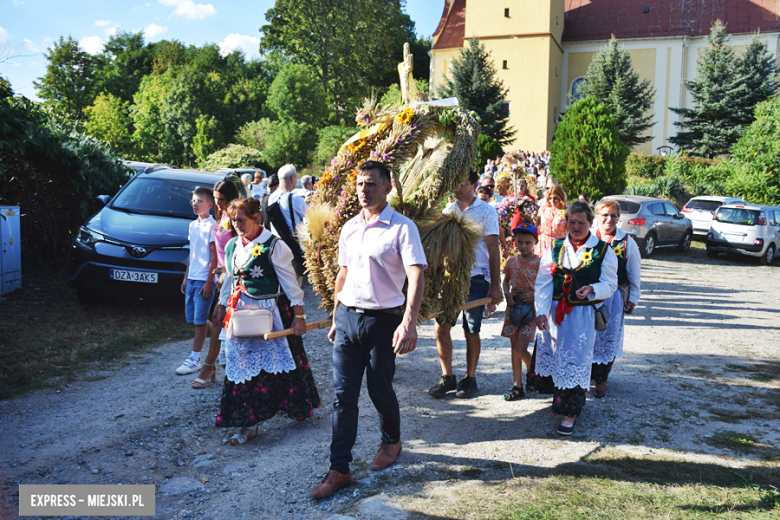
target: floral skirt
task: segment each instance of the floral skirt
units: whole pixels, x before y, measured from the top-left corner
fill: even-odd
[[[532,356],[532,362],[528,370],[526,378],[526,392],[534,392],[540,394],[554,394],[554,386],[552,376],[541,376],[537,374],[535,370],[536,366],[536,354],[538,349],[535,347]]]
[[[562,389],[554,388],[552,410],[556,414],[571,417],[577,417],[581,415],[582,409],[586,402],[587,390],[577,386],[573,388]]]
[[[296,369],[291,371],[273,374],[263,371],[253,378],[243,383],[235,383],[225,378],[220,406],[216,418],[216,427],[233,427],[248,428],[259,422],[269,419],[281,411],[286,413],[288,417],[302,420],[312,416],[314,409],[322,405],[304,348],[301,337],[292,335],[287,338]],[[279,296],[278,306],[285,329],[291,327],[294,316],[289,301],[283,294]]]

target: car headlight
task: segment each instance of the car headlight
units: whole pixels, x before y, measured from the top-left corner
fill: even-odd
[[[100,241],[104,241],[105,237],[99,233],[82,226],[77,233],[76,238],[77,241],[85,245],[90,247],[94,247],[95,242]]]

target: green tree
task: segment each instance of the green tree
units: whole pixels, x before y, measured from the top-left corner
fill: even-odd
[[[394,83],[388,87],[386,91],[381,98],[379,104],[382,105],[393,105],[402,103],[402,94],[398,83]],[[416,88],[427,96],[429,93],[429,85],[427,80],[423,79],[415,79]]]
[[[481,172],[487,163],[488,160],[496,158],[498,156],[503,156],[503,149],[497,141],[488,135],[484,134],[480,134],[478,140],[477,149],[478,149],[475,161],[475,168]]]
[[[275,125],[266,137],[264,149],[262,151],[265,160],[274,170],[288,163],[296,165],[299,169],[308,165],[311,161],[311,155],[317,145],[317,132],[310,126],[305,123],[300,123],[293,121],[282,121]]]
[[[196,121],[196,134],[193,140],[193,150],[198,166],[203,168],[208,157],[220,147],[223,143],[223,138],[218,121],[212,116],[207,116],[201,115]]]
[[[324,92],[336,120],[349,114],[356,99],[367,94],[369,86],[386,86],[398,80],[396,67],[403,57],[403,43],[417,41],[412,20],[403,12],[404,0],[312,0],[305,2],[294,0],[276,0],[275,6],[266,13],[267,24],[261,28],[262,36],[261,49],[273,55],[285,55],[294,61],[305,65],[314,73]]]
[[[122,32],[110,37],[104,46],[103,52],[98,59],[99,65],[95,74],[95,91],[109,93],[125,101],[132,102],[133,96],[138,89],[143,77],[151,73],[153,68],[154,44],[146,45],[142,31],[136,33]]]
[[[581,97],[593,97],[610,108],[618,126],[621,141],[630,147],[652,140],[652,135],[641,135],[653,127],[653,114],[646,112],[653,107],[655,91],[651,86],[649,80],[640,81],[639,75],[633,67],[630,55],[616,39],[613,35],[606,47],[599,51],[589,65],[585,83],[577,90]]]
[[[45,75],[33,83],[37,90],[39,97],[49,104],[58,105],[72,118],[79,119],[84,108],[92,104],[94,98],[93,91],[93,80],[95,73],[95,61],[87,52],[83,51],[72,37],[68,35],[67,39],[61,37],[43,54],[47,62]]]
[[[85,129],[88,134],[112,146],[116,153],[122,155],[132,155],[132,122],[129,112],[129,103],[111,94],[100,93],[92,105],[84,109],[87,119]]]
[[[609,108],[592,97],[573,103],[557,127],[551,151],[550,169],[568,194],[588,193],[594,201],[606,195],[622,193],[626,185],[625,167],[626,159],[630,152],[628,147],[620,141],[618,128]]]
[[[236,143],[259,150],[264,149],[267,136],[273,129],[277,122],[266,118],[249,122],[240,127],[236,133],[234,139]]]
[[[134,104],[131,108],[131,115],[135,129],[132,138],[141,158],[153,162],[175,162],[171,154],[173,146],[169,143],[176,138],[168,131],[163,122],[163,115],[167,107],[166,103],[167,95],[173,83],[172,72],[167,72],[163,74],[152,74],[144,77],[134,97]]]
[[[760,103],[769,99],[777,94],[777,71],[777,59],[768,50],[766,44],[762,42],[756,33],[738,62],[738,74],[744,79],[746,87],[746,95],[743,99],[741,123],[744,127],[753,123],[756,106]]]
[[[780,205],[780,98],[773,97],[757,106],[755,112],[755,120],[746,130],[743,136],[735,145],[729,158],[713,168],[726,178],[725,185],[726,194],[730,196],[743,197],[752,203],[771,205]]]
[[[359,130],[354,127],[339,126],[339,125],[322,128],[317,131],[318,139],[314,160],[316,164],[322,168],[329,167],[331,161],[336,155],[343,144],[353,135]]]
[[[505,109],[505,102],[508,90],[496,76],[496,71],[491,55],[477,39],[469,39],[469,45],[461,48],[458,56],[453,62],[450,73],[445,78],[442,93],[443,97],[457,97],[461,106],[466,110],[476,112],[479,117],[482,133],[490,136],[503,146],[511,144],[516,131],[508,125],[508,113]]]
[[[291,63],[286,65],[273,81],[270,86],[266,103],[269,109],[273,111],[280,120],[290,120],[308,124],[316,127],[328,116],[328,108],[324,91],[321,84],[310,70],[304,65]]]
[[[695,154],[710,158],[728,153],[742,134],[744,128],[743,124],[745,99],[748,94],[744,76],[739,72],[739,63],[724,24],[719,19],[712,27],[708,39],[710,46],[701,52],[697,61],[697,79],[684,81],[686,89],[691,93],[695,104],[694,108],[669,108],[675,113],[681,116],[680,121],[674,123],[679,130],[677,135],[668,139],[673,143],[692,150]]]

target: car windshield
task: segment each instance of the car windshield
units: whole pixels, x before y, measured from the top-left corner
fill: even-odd
[[[695,209],[705,211],[709,211],[713,212],[717,210],[723,203],[718,201],[708,200],[691,200],[686,204],[685,208],[691,210]]]
[[[635,214],[639,212],[641,208],[641,205],[635,202],[623,200],[616,200],[620,207],[621,213],[630,214]]]
[[[190,203],[194,189],[200,185],[190,181],[159,178],[136,177],[117,197],[111,205],[113,209],[142,214],[168,216],[192,219],[196,218]]]
[[[753,226],[758,220],[760,211],[741,208],[720,208],[716,214],[716,221],[726,223]]]

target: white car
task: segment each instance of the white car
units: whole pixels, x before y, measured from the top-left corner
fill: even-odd
[[[758,257],[761,264],[766,265],[771,264],[780,246],[780,207],[748,204],[729,204],[721,206],[716,212],[706,242],[706,249],[708,257],[716,257],[720,253],[734,253],[749,256]]]
[[[680,211],[692,222],[694,235],[707,236],[716,211],[724,204],[734,204],[745,203],[744,199],[739,198],[715,196],[696,196],[689,200]]]

